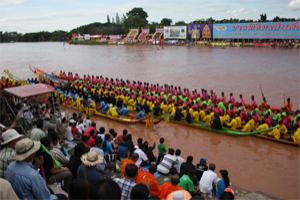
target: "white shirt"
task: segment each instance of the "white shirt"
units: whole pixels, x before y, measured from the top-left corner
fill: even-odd
[[[148,161],[148,157],[147,156],[141,149],[138,148],[133,152],[136,153],[140,156],[139,157],[135,164],[139,167],[140,167],[141,163],[144,161]]]
[[[78,130],[81,136],[84,132],[85,130],[83,123],[81,123],[76,126],[76,127]]]
[[[176,163],[176,159],[174,155],[168,154],[164,156],[163,159],[157,167],[157,171],[163,174],[168,174],[173,165]]]
[[[71,129],[72,131],[72,127],[70,126],[68,126],[66,133],[67,140],[69,141],[73,141],[74,139],[73,135]]]
[[[174,166],[176,169],[178,174],[179,172],[180,174],[180,168],[182,163],[186,161],[180,156],[175,156],[176,160],[176,162]]]
[[[199,182],[199,188],[201,192],[207,194],[211,194],[212,192],[212,185],[213,183],[217,184],[217,174],[214,172],[210,170],[208,170],[204,172]]]

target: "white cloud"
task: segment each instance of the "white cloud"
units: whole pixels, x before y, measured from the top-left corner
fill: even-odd
[[[240,17],[242,18],[248,15],[249,14],[254,12],[254,10],[244,8],[241,8],[237,9],[230,9],[226,11],[226,14],[228,14],[228,16],[233,17]]]
[[[292,10],[300,10],[300,0],[291,0],[288,5],[288,7]]]
[[[0,6],[14,5],[18,5],[23,3],[27,0],[0,0]]]

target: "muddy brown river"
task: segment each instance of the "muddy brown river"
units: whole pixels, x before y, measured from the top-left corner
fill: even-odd
[[[300,63],[299,50],[295,49],[241,48],[229,48],[223,49],[188,47],[166,47],[162,49],[152,46],[71,46],[60,43],[10,43],[8,44],[0,44],[0,73],[7,68],[20,78],[32,77],[27,65],[31,64],[50,72],[57,72],[61,70],[76,72],[80,73],[99,74],[109,77],[145,81],[153,83],[166,83],[199,90],[203,88],[216,90],[219,94],[222,90],[227,94],[232,91],[236,97],[242,93],[247,101],[253,93],[256,98],[257,102],[261,102],[260,84],[269,103],[274,106],[283,106],[284,97],[290,97],[295,109],[300,107]],[[155,126],[153,130],[146,129],[143,124],[131,125],[114,122],[105,119],[97,118],[98,127],[113,128],[120,133],[126,127],[135,138],[142,137],[152,142],[158,142],[160,137],[165,137],[167,146],[181,149],[184,156],[194,155],[194,162],[199,162],[200,157],[207,157],[209,161],[216,163],[217,169],[228,169],[232,184],[251,191],[259,191],[281,199],[299,199],[300,178],[300,148],[272,142],[253,137],[235,137],[213,133],[201,130],[163,122]]]

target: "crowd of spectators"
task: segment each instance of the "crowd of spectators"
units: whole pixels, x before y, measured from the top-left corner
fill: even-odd
[[[181,156],[181,150],[171,147],[165,144],[164,138],[160,138],[157,145],[139,137],[135,142],[131,133],[125,127],[121,134],[111,128],[99,127],[90,118],[78,113],[74,113],[70,116],[49,105],[34,105],[27,102],[23,102],[18,108],[14,108],[18,113],[15,118],[9,121],[2,117],[0,123],[1,142],[0,161],[0,199],[178,199],[234,199],[234,192],[231,186],[228,171],[224,169],[220,170],[218,175],[215,164],[211,162],[206,158],[201,158],[199,163],[190,155],[185,158]],[[14,122],[24,118],[29,127],[19,126]],[[1,114],[10,113],[9,108]]]

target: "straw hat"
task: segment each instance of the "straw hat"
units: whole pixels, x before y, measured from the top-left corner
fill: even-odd
[[[16,155],[15,156],[15,160],[20,161],[22,161],[26,159],[30,156],[36,152],[40,149],[40,142],[35,142],[28,138],[24,138],[17,142],[15,146]]]
[[[89,151],[89,152],[81,156],[81,160],[84,165],[89,166],[96,166],[98,164],[103,163],[104,160],[105,159],[96,152],[94,151]]]
[[[21,135],[14,129],[10,129],[6,130],[6,131],[2,133],[1,144],[2,145],[8,144],[9,142],[13,141],[22,137],[22,135]]]

